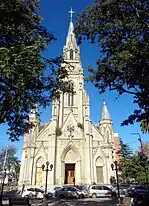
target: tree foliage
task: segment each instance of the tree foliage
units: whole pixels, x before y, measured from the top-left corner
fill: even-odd
[[[143,148],[143,152],[149,159],[149,142],[143,142],[142,146]]]
[[[16,155],[16,151],[17,151],[15,147],[9,146],[10,147],[3,148],[1,149],[0,154],[0,171],[2,174],[5,168],[13,178],[14,179],[17,181],[18,179],[20,168],[20,162],[17,157]]]
[[[89,80],[91,80],[102,94],[107,88],[110,90],[116,90],[120,96],[124,93],[133,95],[133,102],[137,104],[138,106],[128,118],[122,122],[122,125],[134,124],[134,122],[141,122],[142,129],[146,132],[149,131],[149,60],[148,56],[149,46],[149,4],[148,0],[94,0],[94,3],[78,16],[78,24],[76,29],[76,33],[80,42],[86,37],[88,39],[93,43],[97,43],[102,51],[97,62],[97,69],[90,68],[91,74]]]
[[[120,154],[120,160],[119,167],[120,175],[119,175],[122,180],[126,182],[126,181],[128,182],[132,180],[132,179],[139,183],[147,183],[147,178],[149,179],[148,171],[149,167],[149,164],[147,160],[142,158],[142,154],[141,149],[140,147],[134,154],[128,144],[124,144],[122,140],[120,140],[120,145],[121,149]],[[143,148],[147,148],[147,146],[145,143],[145,147],[143,144]],[[144,150],[145,152],[145,149]],[[147,149],[146,150],[147,152]]]
[[[135,179],[136,182],[143,183],[147,183],[147,178],[149,179],[148,171],[149,167],[148,163],[146,162],[148,161],[143,161],[139,154],[140,153],[137,153],[133,155],[130,161],[129,165],[128,176],[130,180],[131,178]]]
[[[132,158],[133,153],[131,149],[128,144],[124,144],[121,138],[120,140],[120,154],[119,154],[120,156],[119,169],[121,173],[121,175],[120,175],[123,180],[126,180],[128,177],[129,176],[130,162]]]
[[[65,69],[60,69],[60,65],[62,60],[60,57],[46,59],[42,55],[45,48],[51,43],[55,41],[55,37],[43,26],[41,24],[42,20],[39,14],[39,8],[38,0],[12,0],[0,0],[0,11],[1,15],[0,20],[0,88],[0,123],[7,123],[9,127],[8,133],[11,140],[15,140],[26,132],[32,126],[28,120],[28,115],[31,109],[37,104],[40,106],[45,106],[49,104],[54,95],[56,95],[59,88],[63,89],[64,85],[62,80],[66,73]]]

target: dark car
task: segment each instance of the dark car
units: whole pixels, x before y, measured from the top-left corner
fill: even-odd
[[[144,195],[149,194],[149,189],[145,186],[132,186],[128,188],[126,192],[126,196],[131,197],[135,197],[133,196],[141,194]]]
[[[18,192],[18,190],[13,190],[9,191],[4,191],[3,194],[4,197],[12,197],[17,196]]]
[[[126,195],[126,193],[127,189],[131,186],[124,184],[120,184],[119,187],[120,196],[122,197]],[[118,194],[118,192],[117,187],[113,190]]]
[[[66,198],[79,198],[83,197],[82,194],[82,193],[78,188],[74,187],[71,187],[67,186],[69,187],[64,187],[59,189],[55,191],[55,197],[57,197],[61,199]]]

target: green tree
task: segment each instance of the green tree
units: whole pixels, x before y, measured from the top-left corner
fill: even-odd
[[[49,33],[45,27],[41,25],[42,19],[40,16],[40,5],[38,4],[39,0],[1,0],[0,3],[0,73],[0,123],[7,123],[9,127],[8,133],[11,140],[18,140],[19,136],[22,136],[32,126],[28,120],[30,110],[37,104],[40,106],[46,106],[51,102],[51,98],[58,95],[58,89],[63,89],[64,85],[62,80],[66,75],[66,69],[60,69],[60,65],[62,60],[59,56],[54,59],[50,58],[47,59],[42,56],[44,49],[56,39],[51,33]]]
[[[16,151],[17,151],[15,147],[9,146],[10,147],[3,148],[1,149],[0,154],[0,171],[2,174],[5,168],[13,177],[17,182],[18,180],[18,179],[20,168],[20,162],[17,157],[16,155]]]
[[[120,175],[122,179],[126,181],[129,177],[130,163],[132,159],[133,153],[131,149],[128,144],[124,144],[121,138],[120,141],[120,156],[119,169],[121,173],[121,175]]]
[[[94,3],[78,16],[78,24],[76,29],[76,33],[80,42],[86,37],[88,39],[93,43],[97,43],[102,51],[97,62],[97,69],[90,68],[91,74],[89,80],[91,80],[102,94],[107,88],[111,91],[116,90],[120,96],[124,93],[133,95],[133,101],[138,106],[128,118],[122,122],[122,125],[134,124],[134,122],[141,122],[141,125],[144,132],[149,131],[149,63],[148,59],[149,43],[149,5],[148,0],[94,0]]]
[[[137,152],[136,152],[131,159],[129,167],[129,178],[134,178],[137,182],[142,183],[147,183],[147,179],[149,179],[148,170],[149,168],[147,162],[143,161],[141,158],[139,153]]]

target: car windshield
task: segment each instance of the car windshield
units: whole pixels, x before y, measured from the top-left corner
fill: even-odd
[[[35,191],[35,188],[30,188],[28,189],[26,190],[28,191]]]
[[[86,188],[82,186],[76,186],[77,189],[81,190],[85,190]]]
[[[111,189],[105,186],[103,186],[104,191],[105,190],[107,190],[111,191]]]
[[[54,190],[62,189],[61,188],[61,187],[55,187]]]

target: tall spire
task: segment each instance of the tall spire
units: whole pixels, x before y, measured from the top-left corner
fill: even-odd
[[[106,105],[105,101],[104,99],[102,106],[101,120],[111,120],[111,118]]]
[[[69,12],[70,14],[70,20],[69,25],[68,34],[66,38],[66,43],[63,49],[63,56],[64,60],[66,60],[72,63],[73,62],[75,61],[73,60],[80,62],[80,50],[78,45],[77,44],[77,43],[74,31],[73,18],[74,10],[73,12],[72,7]]]

